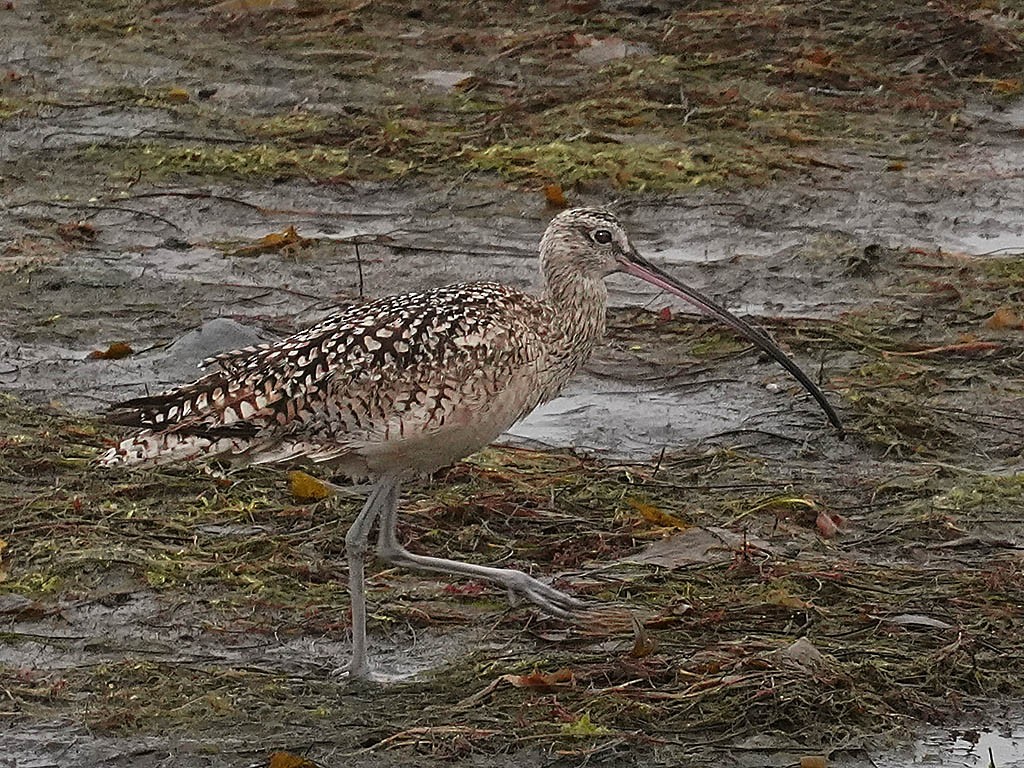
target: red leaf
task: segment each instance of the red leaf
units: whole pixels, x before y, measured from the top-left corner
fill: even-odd
[[[816,521],[816,526],[820,534],[824,538],[833,538],[838,534],[840,525],[843,519],[838,515],[834,515],[825,511],[820,511],[817,516]]]

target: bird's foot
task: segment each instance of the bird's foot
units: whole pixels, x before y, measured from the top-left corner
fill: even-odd
[[[345,681],[348,685],[358,688],[362,687],[371,688],[398,682],[408,679],[408,675],[392,675],[372,670],[366,663],[357,665],[353,662],[343,667],[334,670],[332,676]]]
[[[520,571],[508,571],[505,585],[511,596],[523,597],[553,616],[564,619],[571,618],[572,614],[585,607],[586,603],[562,592]]]

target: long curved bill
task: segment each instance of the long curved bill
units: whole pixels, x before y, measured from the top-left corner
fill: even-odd
[[[709,316],[719,320],[736,331],[772,357],[801,383],[820,405],[828,419],[842,436],[843,430],[841,420],[820,389],[789,356],[765,334],[694,289],[679,282],[633,251],[619,257],[618,262],[623,271],[669,292],[690,303]]]

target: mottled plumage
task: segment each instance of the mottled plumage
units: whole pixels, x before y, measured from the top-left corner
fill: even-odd
[[[496,283],[465,283],[430,291],[397,295],[338,311],[319,323],[283,340],[220,354],[205,362],[220,368],[189,385],[117,405],[110,420],[144,430],[122,441],[100,460],[107,465],[141,465],[210,458],[259,463],[303,461],[325,463],[346,474],[374,478],[375,487],[346,537],[353,613],[353,655],[349,670],[354,677],[370,676],[366,652],[363,560],[372,526],[380,519],[377,554],[388,562],[417,569],[469,575],[498,583],[556,615],[567,616],[582,603],[521,572],[411,554],[397,541],[396,524],[400,482],[407,474],[435,470],[483,447],[542,402],[554,397],[591,353],[604,331],[607,294],[604,277],[618,271],[630,273],[672,292],[733,327],[768,352],[808,388],[838,428],[840,422],[819,389],[765,335],[640,258],[614,216],[600,209],[573,209],[554,217],[539,246],[544,292],[539,298]]]
[[[403,459],[409,471],[433,471],[488,443],[542,401],[551,398],[587,356],[602,330],[603,312],[584,328],[566,326],[548,303],[497,283],[459,284],[427,292],[396,295],[339,311],[317,324],[283,340],[220,354],[203,362],[221,368],[190,385],[122,403],[110,418],[118,423],[146,428],[142,433],[122,442],[102,459],[104,463],[155,464],[199,458],[225,457],[258,463],[292,461],[330,462],[352,476],[374,476],[395,467]]]

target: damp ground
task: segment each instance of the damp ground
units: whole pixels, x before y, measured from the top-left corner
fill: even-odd
[[[134,3],[9,2],[0,12],[0,571],[0,761],[25,766],[296,765],[682,765],[1008,766],[1020,764],[1024,691],[1024,424],[1024,183],[1021,9],[999,3],[773,4],[554,3],[542,6],[314,2]],[[825,387],[848,427],[841,441],[795,384],[728,332],[630,279],[613,278],[609,339],[577,381],[492,448],[407,490],[401,535],[413,551],[530,570],[593,605],[578,621],[553,620],[481,583],[441,580],[370,566],[371,642],[377,666],[403,680],[376,691],[349,686],[337,674],[349,652],[344,531],[360,503],[358,494],[317,501],[295,495],[282,471],[209,472],[198,466],[129,473],[97,469],[92,460],[119,434],[99,418],[107,403],[189,379],[207,354],[292,332],[337,306],[384,294],[481,277],[536,288],[536,243],[548,219],[563,203],[613,205],[645,255],[767,329]]]

